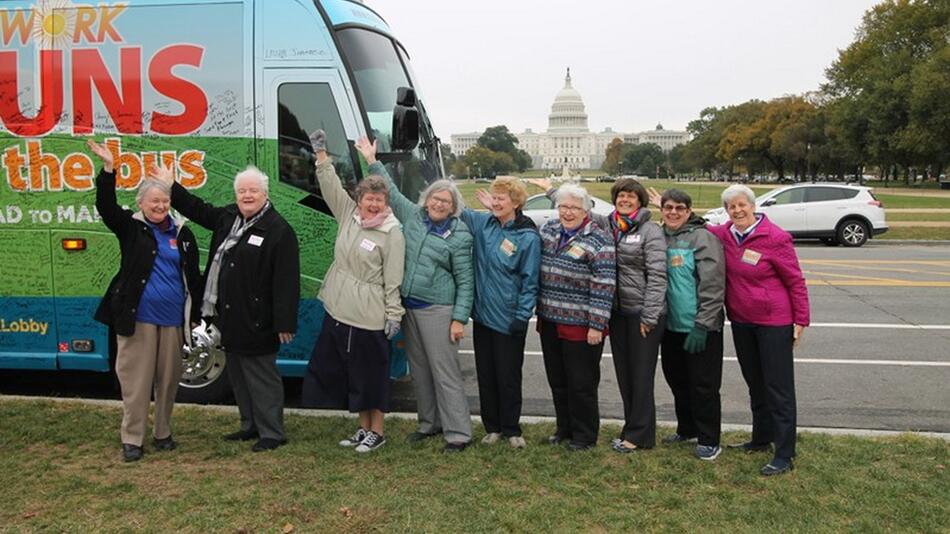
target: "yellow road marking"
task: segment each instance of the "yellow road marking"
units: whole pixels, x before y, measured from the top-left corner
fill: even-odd
[[[910,287],[933,288],[950,288],[950,282],[932,281],[900,281],[892,282],[883,280],[879,281],[871,280],[836,280],[832,281],[824,280],[817,280],[807,279],[805,285],[816,286],[854,286],[877,287]]]
[[[890,272],[896,272],[916,274],[928,274],[942,276],[950,276],[950,272],[896,268],[880,267],[872,267],[859,265],[839,263],[830,263],[819,261],[812,261],[808,264],[818,265],[828,267],[839,267],[858,270],[866,270]]]

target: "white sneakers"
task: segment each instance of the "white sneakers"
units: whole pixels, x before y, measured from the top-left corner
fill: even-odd
[[[521,449],[526,448],[527,444],[522,436],[513,436],[506,439],[511,447],[517,449]],[[481,443],[486,445],[490,445],[496,443],[502,439],[502,435],[499,433],[488,433],[482,438]]]

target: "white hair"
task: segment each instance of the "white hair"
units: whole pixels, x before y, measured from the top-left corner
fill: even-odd
[[[590,195],[586,189],[579,185],[572,183],[567,183],[562,185],[557,189],[555,199],[555,205],[560,206],[564,197],[572,197],[580,201],[585,211],[589,213],[592,207],[592,203]]]
[[[755,204],[755,194],[748,186],[741,184],[735,184],[723,190],[721,197],[722,202],[724,207],[738,196],[745,195],[750,204]]]
[[[444,191],[448,191],[452,197],[453,207],[452,217],[459,217],[464,209],[464,203],[463,198],[455,183],[450,180],[442,179],[432,183],[423,190],[420,195],[418,204],[424,208],[432,194]]]
[[[252,178],[257,180],[261,189],[265,194],[265,195],[269,193],[269,189],[268,184],[269,180],[268,176],[253,165],[249,165],[246,169],[237,174],[234,179],[234,189],[236,194],[237,192],[238,182],[245,178]]]
[[[136,203],[140,204],[149,190],[153,189],[157,189],[167,196],[171,196],[171,187],[164,182],[156,179],[147,178],[142,181],[138,187],[136,195]]]

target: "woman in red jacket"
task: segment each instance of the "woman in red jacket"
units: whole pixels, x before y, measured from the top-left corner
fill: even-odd
[[[722,193],[722,202],[731,220],[722,226],[707,226],[719,239],[723,246],[726,264],[726,291],[725,302],[737,355],[743,375],[749,389],[753,419],[752,437],[749,442],[733,446],[749,452],[767,451],[773,442],[775,447],[773,459],[760,470],[767,477],[792,470],[796,438],[796,410],[793,351],[810,319],[807,290],[790,234],[770,222],[766,215],[755,213],[755,197],[751,189],[743,185],[732,185]]]

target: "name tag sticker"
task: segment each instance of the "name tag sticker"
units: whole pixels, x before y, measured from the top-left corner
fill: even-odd
[[[514,243],[507,239],[504,239],[500,246],[500,250],[508,256],[512,256],[517,251],[517,247]]]
[[[629,235],[624,238],[624,243],[630,244],[637,243],[641,242],[642,236],[639,234],[632,234],[634,235]]]
[[[683,256],[679,255],[675,255],[670,258],[670,266],[673,267],[679,267],[683,266],[684,262]]]
[[[746,249],[743,253],[741,260],[745,263],[752,265],[757,265],[763,254],[750,249]]]
[[[567,250],[566,254],[574,259],[579,259],[583,257],[585,252],[583,248],[577,245],[573,245]]]
[[[376,243],[369,239],[364,238],[360,243],[360,247],[365,250],[371,252],[376,248]]]
[[[169,238],[168,240],[169,248],[175,249],[176,247],[177,249],[177,239],[175,238]]]
[[[440,237],[444,239],[448,239],[448,238],[452,233],[452,231],[451,230],[447,230],[441,234]]]
[[[263,237],[259,235],[251,235],[248,239],[248,244],[260,247],[263,241]]]

